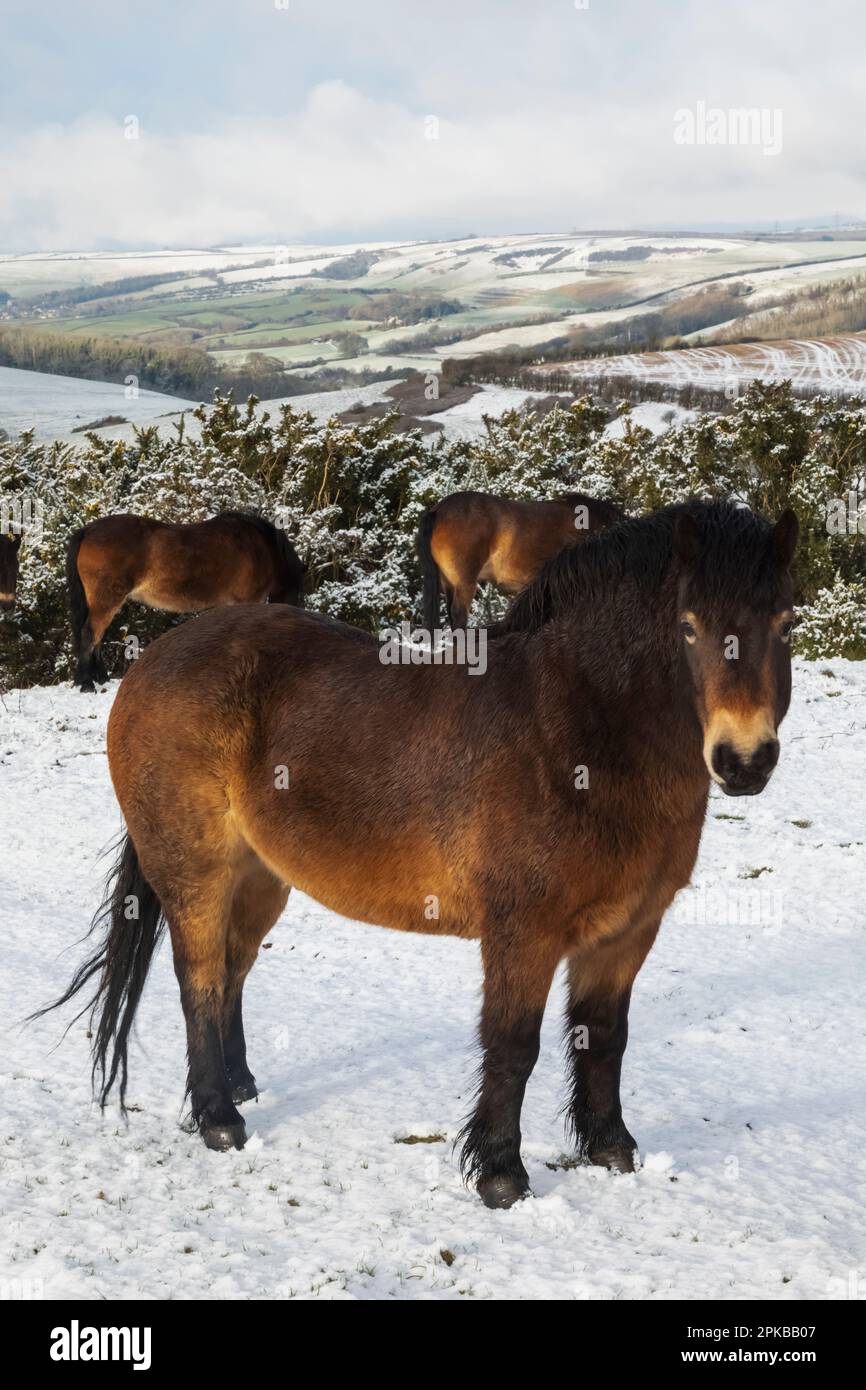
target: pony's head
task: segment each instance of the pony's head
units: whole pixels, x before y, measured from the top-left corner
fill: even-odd
[[[0,535],[0,613],[11,613],[15,604],[18,570],[18,552],[22,538],[20,534]]]
[[[711,777],[728,795],[751,795],[763,791],[779,757],[778,727],[787,710],[791,691],[791,637],[793,626],[793,584],[789,573],[799,531],[796,516],[788,509],[774,526],[745,508],[684,509],[674,521],[674,550],[680,565],[678,612],[683,660],[686,665],[703,734],[703,757]]]

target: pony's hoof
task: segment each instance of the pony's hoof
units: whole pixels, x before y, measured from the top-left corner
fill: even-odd
[[[231,1099],[233,1104],[237,1105],[257,1098],[259,1094],[253,1078],[251,1078],[247,1081],[241,1082],[234,1086],[231,1091]]]
[[[485,1205],[491,1209],[506,1209],[532,1195],[527,1183],[521,1184],[514,1178],[508,1175],[500,1175],[487,1179],[482,1179],[478,1184],[477,1190]]]
[[[605,1167],[610,1170],[622,1173],[631,1173],[635,1171],[634,1156],[635,1148],[612,1147],[596,1151],[589,1155],[589,1160],[592,1165]]]
[[[81,693],[96,693],[96,688],[94,682],[91,680],[80,682],[79,689]]]
[[[245,1124],[242,1122],[238,1124],[202,1124],[201,1133],[204,1142],[207,1147],[216,1151],[227,1151],[233,1149],[243,1149],[246,1142]]]

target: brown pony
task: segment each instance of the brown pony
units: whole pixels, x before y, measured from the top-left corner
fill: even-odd
[[[14,610],[16,595],[19,560],[18,553],[22,538],[21,533],[11,533],[7,536],[0,533],[0,613],[10,613]]]
[[[575,493],[544,501],[517,501],[485,493],[469,491],[451,494],[421,515],[416,544],[424,583],[423,622],[430,633],[439,628],[439,592],[444,590],[449,623],[452,629],[465,628],[479,581],[491,581],[511,595],[522,590],[563,547],[592,536],[624,516],[616,505]]]
[[[563,551],[516,602],[500,636],[488,642],[485,674],[454,665],[384,665],[376,639],[332,620],[283,606],[219,609],[171,631],[149,646],[118,689],[108,728],[109,769],[128,826],[107,905],[105,943],[79,970],[60,1004],[96,979],[94,1063],[103,1102],[117,1077],[124,1100],[130,1027],[162,925],[168,922],[186,1022],[192,1114],[208,1147],[243,1147],[246,1128],[237,1106],[257,1093],[246,1055],[241,998],[245,978],[294,885],[339,914],[401,930],[451,934],[480,940],[484,977],[481,1092],[463,1133],[462,1163],[488,1206],[507,1206],[530,1191],[520,1152],[520,1112],[526,1082],[536,1060],[545,1002],[559,961],[568,960],[569,1118],[580,1154],[588,1162],[630,1172],[636,1145],[622,1118],[619,1089],[631,987],[674,894],[690,881],[712,781],[731,796],[762,792],[778,759],[777,730],[790,702],[793,591],[789,571],[798,525],[790,511],[774,526],[745,509],[694,503],[619,524],[595,540]]]
[[[303,565],[283,531],[265,519],[251,513],[226,511],[205,522],[174,525],[131,514],[112,515],[92,522],[72,535],[67,552],[67,579],[76,665],[74,681],[84,691],[94,691],[94,682],[108,679],[100,649],[101,639],[113,618],[128,599],[174,613],[194,612],[226,604],[269,601],[303,606]]]

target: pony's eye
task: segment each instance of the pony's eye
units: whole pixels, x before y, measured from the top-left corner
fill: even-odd
[[[789,643],[794,627],[794,620],[786,620],[781,626],[779,630],[780,638],[783,643]]]
[[[689,643],[693,643],[696,639],[697,635],[695,628],[690,622],[683,620],[680,625],[681,631],[685,638]]]

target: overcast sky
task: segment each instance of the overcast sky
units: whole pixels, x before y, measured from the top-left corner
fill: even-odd
[[[0,9],[0,251],[427,237],[542,229],[762,224],[829,216],[866,217],[863,63],[866,5],[852,0],[587,0],[454,0],[284,0],[202,0],[85,0],[49,5],[3,0]],[[677,112],[699,112],[699,102],[711,109],[762,108],[780,138],[755,143],[714,143],[676,143]]]

